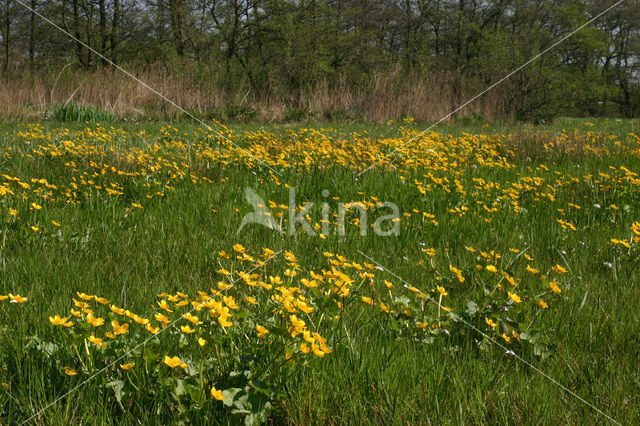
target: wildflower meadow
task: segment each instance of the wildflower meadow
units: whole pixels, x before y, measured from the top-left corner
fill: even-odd
[[[425,132],[409,119],[384,126],[268,127],[180,124],[13,124],[0,127],[0,424],[262,424],[327,424],[371,422],[386,424],[482,424],[489,423],[634,424],[640,420],[639,334],[640,196],[640,133],[637,120],[567,120],[552,126],[452,126]]]

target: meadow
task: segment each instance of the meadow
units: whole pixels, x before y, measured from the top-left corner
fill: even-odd
[[[409,119],[384,125],[232,126],[211,122],[213,130],[193,124],[70,123],[7,123],[0,127],[0,424],[240,424],[332,424],[369,422],[379,424],[637,424],[640,420],[639,331],[640,281],[640,123],[636,120],[562,120],[550,125],[447,125],[416,137],[424,127]],[[314,232],[281,233],[256,223],[240,224],[253,209],[245,197],[248,187],[261,197],[263,213],[284,229],[307,202],[315,205],[302,214]],[[374,223],[389,212],[378,207],[383,201],[397,205],[399,217],[381,222],[384,232],[398,225],[399,235],[374,232]],[[338,203],[351,203],[341,234]],[[295,205],[290,205],[290,188],[295,188]]]

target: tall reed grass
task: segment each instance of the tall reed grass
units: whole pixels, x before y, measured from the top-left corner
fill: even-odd
[[[295,96],[281,88],[254,94],[245,84],[239,84],[230,90],[217,83],[217,76],[203,76],[201,72],[187,68],[180,72],[167,72],[159,66],[150,66],[143,70],[131,71],[135,76],[184,109],[201,117],[237,121],[258,121],[271,122],[315,120],[334,121],[349,121],[358,120],[381,123],[409,116],[417,120],[428,122],[438,120],[477,93],[482,87],[451,73],[434,73],[426,75],[407,74],[398,69],[393,69],[383,74],[374,74],[367,82],[355,85],[343,80],[336,82],[321,81],[309,85]],[[51,116],[52,106],[73,104],[81,106],[101,108],[116,117],[142,117],[164,119],[173,119],[183,116],[181,112],[140,83],[117,70],[108,68],[82,72],[68,65],[53,72],[38,71],[26,72],[0,78],[0,119],[35,120]],[[503,91],[497,88],[461,111],[460,115],[481,116],[489,120],[510,115],[509,102]]]

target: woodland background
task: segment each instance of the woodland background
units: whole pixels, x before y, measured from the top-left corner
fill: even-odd
[[[35,10],[96,51],[109,58],[200,118],[244,121],[359,120],[382,122],[408,117],[423,121],[435,121],[615,3],[601,0],[491,0],[117,0],[0,0],[0,115],[5,119],[45,118],[53,105],[93,105],[121,117],[179,117],[170,105],[28,9]],[[560,116],[636,117],[640,115],[640,1],[626,1],[460,112],[468,120],[511,119],[541,121]]]

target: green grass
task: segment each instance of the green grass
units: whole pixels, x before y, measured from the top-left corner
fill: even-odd
[[[55,120],[62,122],[73,122],[82,123],[89,122],[93,123],[102,122],[111,122],[115,120],[115,117],[108,111],[99,107],[74,104],[57,105],[53,107],[52,116]]]
[[[359,250],[416,287],[427,290],[446,283],[449,304],[462,314],[468,301],[493,303],[487,292],[494,288],[489,273],[474,271],[478,261],[464,246],[501,253],[506,270],[510,247],[525,249],[538,266],[566,265],[562,295],[545,296],[550,308],[523,314],[528,326],[544,333],[550,352],[541,357],[533,344],[513,344],[513,350],[558,382],[621,423],[634,424],[640,421],[640,376],[638,370],[640,321],[639,250],[610,245],[611,238],[630,239],[629,225],[640,220],[638,187],[626,186],[604,189],[582,177],[611,172],[612,166],[640,173],[640,159],[629,155],[560,154],[540,159],[536,146],[521,147],[532,150],[513,157],[515,169],[466,168],[460,180],[469,195],[437,188],[423,197],[410,184],[430,170],[407,173],[374,169],[355,180],[354,172],[338,166],[307,170],[287,169],[279,180],[297,187],[297,201],[323,202],[323,188],[347,202],[373,196],[396,203],[402,212],[426,211],[434,214],[440,225],[427,225],[414,218],[403,220],[399,237],[360,236],[352,226],[344,237],[283,236],[255,224],[236,234],[242,216],[250,210],[243,197],[248,185],[270,200],[287,204],[287,190],[266,178],[266,170],[251,170],[244,166],[199,165],[198,173],[224,183],[204,184],[163,176],[175,189],[149,199],[146,177],[120,178],[125,193],[116,199],[96,190],[72,207],[60,200],[44,203],[41,211],[30,211],[28,201],[0,195],[0,294],[19,293],[30,300],[21,306],[0,301],[0,381],[10,387],[0,389],[0,424],[14,424],[25,420],[89,376],[66,377],[58,371],[62,361],[44,356],[42,347],[30,343],[31,336],[62,345],[61,333],[48,322],[49,315],[67,312],[76,290],[101,296],[146,316],[158,293],[182,291],[191,294],[213,287],[221,278],[214,272],[221,267],[216,253],[239,243],[258,254],[262,247],[295,252],[304,270],[326,267],[325,251],[342,254],[355,263],[367,262]],[[439,333],[433,341],[421,339],[399,326],[388,316],[374,314],[356,298],[338,322],[323,322],[321,335],[331,335],[334,352],[303,365],[268,367],[269,386],[276,390],[268,420],[273,423],[486,424],[605,424],[608,420],[546,378],[462,324],[451,325],[451,334]],[[243,417],[213,400],[181,413],[177,399],[164,390],[131,399],[124,410],[103,384],[116,374],[110,370],[45,410],[34,424],[98,423],[174,423],[188,419],[193,423],[237,423]],[[45,157],[27,156],[40,142],[16,137],[23,125],[2,126],[0,148],[12,156],[0,159],[1,172],[30,182],[32,176],[59,185],[81,178],[90,179],[93,169],[79,156]],[[526,175],[544,177],[549,185],[560,176],[576,176],[577,183],[556,188],[555,202],[537,201],[532,193],[520,199],[525,211],[517,215],[508,209],[460,217],[449,210],[464,204],[474,207],[476,200],[492,201],[490,193],[473,196],[474,177],[506,185]],[[514,133],[539,135],[574,128],[617,135],[628,144],[627,133],[638,131],[638,121],[592,120],[563,120],[545,127],[439,127],[443,133]],[[160,125],[122,126],[127,132],[144,129],[146,136],[104,143],[122,147],[146,147],[161,139]],[[342,125],[326,131],[345,136],[366,131],[375,137],[399,137],[398,126]],[[217,382],[231,386],[228,373],[242,367],[226,340]],[[540,280],[520,273],[518,292],[537,294],[542,290]],[[462,284],[448,277],[450,264],[460,268],[468,279]],[[565,231],[555,220],[560,217],[577,225],[578,231]],[[466,318],[487,333],[483,314]],[[151,390],[158,384],[149,376],[137,384]],[[421,248],[435,247],[434,267]],[[20,222],[8,216],[9,207],[18,208]],[[378,277],[402,284],[390,274],[380,271]],[[273,125],[266,130],[277,134],[288,129]],[[144,209],[130,209],[131,202],[144,203]],[[184,125],[179,130],[190,135],[194,126]],[[28,230],[29,225],[40,226],[39,234]],[[76,160],[76,172],[64,163]],[[115,154],[105,153],[105,159],[115,162]],[[260,128],[238,126],[236,132]],[[543,162],[550,170],[536,168]]]

